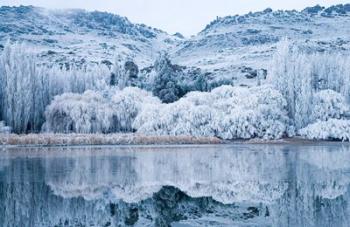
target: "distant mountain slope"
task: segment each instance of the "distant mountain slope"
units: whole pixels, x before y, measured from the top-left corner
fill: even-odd
[[[143,25],[131,23],[128,19],[114,14],[102,12],[90,12],[82,10],[49,10],[31,6],[9,7],[4,6],[0,8],[0,50],[8,39],[27,42],[36,48],[45,63],[51,64],[56,62],[60,64],[68,63],[83,64],[87,62],[102,62],[106,64],[112,64],[114,55],[120,55],[125,58],[132,57],[141,69],[152,64],[160,51],[168,51],[174,62],[180,65],[200,68],[205,75],[213,80],[228,80],[237,85],[248,85],[256,83],[257,70],[262,68],[264,73],[268,68],[269,61],[275,50],[277,42],[284,37],[288,37],[296,42],[307,51],[323,52],[327,51],[348,52],[350,48],[350,3],[326,8],[319,6],[309,7],[301,11],[274,11],[270,9],[240,16],[229,16],[216,19],[197,35],[189,39],[184,38],[181,34],[170,35],[160,30]]]
[[[232,79],[240,83],[247,84],[255,76],[250,73],[247,74],[247,70],[254,72],[254,69],[267,68],[269,60],[274,52],[277,42],[284,37],[289,38],[297,42],[308,51],[316,51],[320,52],[329,51],[333,51],[342,52],[350,50],[350,4],[339,5],[326,8],[319,6],[311,7],[307,8],[300,12],[295,10],[289,11],[275,11],[268,9],[261,12],[251,13],[241,16],[237,15],[222,18],[218,18],[212,22],[201,32],[197,36],[185,41],[177,48],[173,54],[177,63],[187,65],[194,65],[214,74],[228,79]],[[245,81],[245,76],[250,77]]]
[[[157,55],[158,51],[167,49],[169,45],[179,39],[169,35],[163,31],[142,25],[132,23],[126,18],[109,13],[95,11],[89,12],[82,10],[48,10],[31,6],[9,7],[4,6],[0,8],[0,42],[2,46],[9,39],[19,41],[24,41],[34,46],[38,47],[44,57],[48,58],[50,62],[78,62],[94,61],[98,62],[103,61],[110,61],[113,57],[115,53],[126,56],[135,56],[137,62],[142,65],[150,64]]]

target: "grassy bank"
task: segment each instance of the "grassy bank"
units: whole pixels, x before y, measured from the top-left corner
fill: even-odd
[[[24,135],[10,134],[0,134],[0,145],[28,145],[51,146],[60,146],[83,145],[162,145],[185,144],[219,144],[223,142],[219,139],[214,137],[203,137],[181,136],[148,136],[140,134],[28,134]]]

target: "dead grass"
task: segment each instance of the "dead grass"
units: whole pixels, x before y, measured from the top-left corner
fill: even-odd
[[[24,135],[10,134],[0,134],[0,145],[28,145],[51,146],[85,145],[165,145],[188,144],[219,144],[223,142],[219,139],[214,137],[203,137],[181,136],[147,136],[139,134],[28,134]]]

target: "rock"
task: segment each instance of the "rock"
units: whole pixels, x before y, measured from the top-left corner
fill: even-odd
[[[102,64],[106,65],[108,68],[112,68],[110,67],[114,64],[110,61],[108,60],[102,60],[101,63]]]
[[[47,50],[47,55],[52,55],[57,54],[57,52],[50,50],[48,52]]]
[[[263,13],[265,13],[265,14],[273,12],[274,11],[270,8],[268,8],[264,10]]]
[[[248,79],[252,79],[257,77],[257,70],[255,70],[250,67],[243,66],[242,68],[241,66],[241,72],[244,73],[246,78]]]
[[[180,33],[178,32],[174,34],[174,36],[180,38],[180,39],[184,39],[185,37]]]

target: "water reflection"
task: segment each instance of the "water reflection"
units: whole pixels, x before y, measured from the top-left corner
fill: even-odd
[[[350,214],[348,206],[349,198],[350,168],[350,146],[343,144],[325,144],[323,145],[246,145],[155,147],[35,148],[3,148],[0,154],[0,226],[123,226],[127,225],[142,226],[235,226],[348,226]]]

